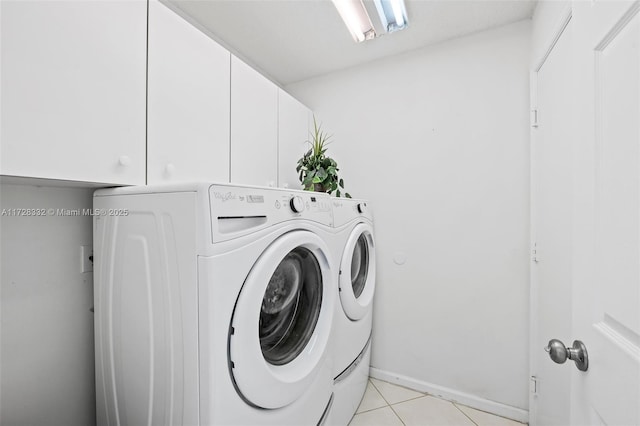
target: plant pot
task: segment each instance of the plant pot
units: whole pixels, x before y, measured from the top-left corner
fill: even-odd
[[[315,183],[314,185],[313,183],[313,191],[316,192],[322,192],[326,193],[327,192],[327,188],[323,185],[319,183]]]

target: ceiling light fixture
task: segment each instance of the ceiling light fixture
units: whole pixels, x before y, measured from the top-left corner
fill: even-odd
[[[376,9],[380,18],[382,25],[386,32],[392,32],[401,30],[407,27],[408,24],[406,8],[403,0],[375,0]]]
[[[370,18],[363,4],[362,0],[332,0],[332,1],[353,37],[356,42],[360,42],[375,38],[376,34]]]
[[[361,42],[372,39],[384,33],[402,30],[408,26],[406,7],[403,0],[363,0],[332,0],[332,1],[350,32],[356,42]],[[374,7],[380,19],[380,24],[374,25],[371,20],[369,11],[373,14]]]

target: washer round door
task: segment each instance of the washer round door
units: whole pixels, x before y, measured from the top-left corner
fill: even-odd
[[[364,317],[373,302],[375,287],[375,255],[373,233],[373,229],[369,224],[361,223],[355,226],[348,239],[343,254],[340,268],[339,293],[343,309],[346,315],[352,320],[358,320]]]
[[[229,337],[229,360],[231,373],[237,389],[246,402],[257,407],[273,409],[288,405],[304,394],[318,373],[325,359],[332,322],[334,295],[327,245],[315,234],[308,231],[295,231],[282,235],[268,247],[253,266],[242,287],[234,309]]]

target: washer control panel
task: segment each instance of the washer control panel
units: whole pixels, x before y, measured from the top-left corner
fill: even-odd
[[[329,194],[283,189],[249,187],[213,184],[209,189],[209,198],[213,240],[218,241],[234,238],[242,235],[247,232],[291,220],[302,219],[313,221],[328,226],[333,226],[333,213]]]
[[[339,227],[357,218],[362,219],[364,218],[373,221],[372,211],[368,201],[360,199],[338,198],[331,198],[334,218],[334,226]]]

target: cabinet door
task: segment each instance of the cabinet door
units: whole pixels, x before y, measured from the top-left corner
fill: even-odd
[[[208,181],[229,182],[230,53],[177,14],[156,0],[151,0],[149,4],[148,111],[148,183],[187,181]]]
[[[120,184],[145,184],[145,133],[147,6],[146,0],[116,1],[20,1],[2,0],[0,4],[1,65],[0,174]]]
[[[277,144],[278,118],[277,114],[278,90],[277,86],[233,55],[231,61],[231,182],[264,186],[275,186],[277,179]]]
[[[310,128],[309,121],[312,120],[312,113],[308,108],[290,95],[284,91],[280,89],[278,102],[278,186],[288,188],[302,189],[301,183],[296,172],[297,162],[311,146],[308,142],[310,138],[309,132]]]

